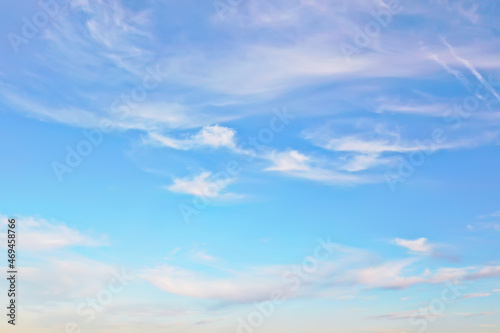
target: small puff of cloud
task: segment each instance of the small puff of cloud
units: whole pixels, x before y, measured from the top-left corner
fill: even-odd
[[[428,255],[432,254],[434,251],[434,245],[430,244],[429,243],[427,238],[421,238],[414,240],[409,240],[397,238],[393,240],[393,244],[406,248],[415,253],[418,253]]]

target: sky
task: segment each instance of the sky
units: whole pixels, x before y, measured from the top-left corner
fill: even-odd
[[[1,332],[84,333],[188,332],[193,333],[300,333],[305,331],[355,333],[500,332],[500,173],[500,75],[498,1],[444,0],[217,0],[213,1],[129,0],[31,0],[0,5],[0,36],[0,246],[3,252],[2,271],[7,271],[7,219],[17,220],[18,314],[15,328],[2,315]],[[1,278],[2,304],[8,304],[6,279]]]

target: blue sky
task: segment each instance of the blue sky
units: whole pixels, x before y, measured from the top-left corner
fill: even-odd
[[[498,161],[500,137],[500,70],[497,23],[500,7],[496,1],[401,1],[237,0],[205,1],[46,0],[3,5],[0,22],[0,134],[1,232],[4,244],[7,219],[15,217],[19,222],[20,306],[18,332],[234,332],[238,333],[315,332],[499,332],[500,267],[499,256],[500,218]],[[14,330],[2,321],[1,329]]]

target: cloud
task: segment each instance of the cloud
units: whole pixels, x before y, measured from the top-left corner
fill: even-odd
[[[164,146],[179,150],[187,150],[199,148],[226,148],[235,154],[269,162],[272,164],[263,170],[282,173],[290,177],[307,179],[324,183],[330,185],[345,185],[372,182],[369,178],[351,175],[345,170],[336,170],[330,165],[325,165],[324,161],[313,158],[293,149],[281,151],[266,147],[258,151],[244,148],[238,145],[235,130],[227,127],[216,125],[204,127],[195,134],[187,135],[179,139],[166,136],[153,132],[149,134],[147,142]],[[174,184],[168,188],[171,192],[185,193],[199,196],[218,197],[221,190],[222,190],[235,179],[227,179],[219,181],[211,181],[211,172],[205,172],[192,178],[179,178],[174,180]],[[226,194],[226,196],[234,196],[234,194]]]
[[[414,240],[408,240],[397,238],[393,240],[393,243],[402,247],[406,248],[415,253],[419,253],[427,255],[432,255],[434,252],[435,245],[429,243],[427,238],[422,238]]]
[[[236,180],[233,178],[228,178],[222,179],[214,177],[213,178],[211,172],[203,172],[200,174],[192,177],[180,178],[174,179],[174,184],[167,187],[169,191],[178,193],[189,194],[199,197],[215,198],[220,199],[233,199],[241,196],[233,193],[220,193],[229,185]]]
[[[357,32],[374,19],[370,14],[381,9],[380,3],[369,4],[365,1],[357,1],[350,4],[328,4],[310,1],[295,1],[295,5],[278,2],[271,4],[252,4],[238,6],[238,20],[225,20],[229,28],[238,29],[242,27],[255,33],[266,31],[269,27],[285,29],[295,25],[298,29],[294,38],[280,39],[281,43],[260,39],[258,44],[252,41],[238,45],[233,45],[216,59],[211,52],[203,49],[168,60],[175,71],[173,81],[178,82],[206,90],[238,96],[253,95],[266,98],[292,91],[304,86],[318,85],[325,81],[366,79],[375,77],[396,78],[420,77],[426,74],[435,74],[438,70],[420,50],[420,43],[413,43],[405,39],[406,34],[398,30],[385,29],[383,34],[374,38],[366,45],[359,47],[359,51],[347,61],[339,46],[346,42],[352,44]],[[316,22],[317,29],[303,29],[311,22]],[[418,12],[419,20],[426,18],[432,20],[422,11]],[[435,36],[426,35],[421,39],[433,41]],[[349,7],[350,17],[346,18],[345,7]],[[439,55],[447,50],[440,44]],[[480,55],[474,55],[474,59],[481,63]],[[453,58],[456,63],[464,65],[460,60]],[[391,66],[381,66],[391,61]],[[487,54],[492,56],[491,49]]]
[[[470,274],[467,275],[463,278],[470,280],[477,280],[491,278],[500,277],[500,266],[487,266],[485,267],[480,269],[480,270]]]
[[[409,250],[411,254],[430,256],[434,258],[444,259],[453,262],[457,262],[460,260],[460,256],[456,254],[450,246],[439,244],[434,244],[429,242],[427,238],[422,238],[411,240],[397,238],[391,241],[394,244],[400,246]]]
[[[214,319],[210,318],[211,319],[207,319],[196,322],[195,325],[205,325],[214,323],[224,321],[227,319],[225,318],[218,318]]]
[[[476,78],[481,84],[483,86],[494,95],[499,102],[500,102],[500,96],[484,77],[480,74],[474,66],[467,60],[457,55],[457,54],[454,48],[448,43],[444,37],[442,39],[444,44],[448,47],[454,58],[464,65],[467,69],[469,69]]]
[[[475,138],[470,138],[451,141],[441,143],[435,142],[430,146],[425,145],[419,140],[415,140],[414,143],[404,142],[399,134],[392,133],[392,139],[374,138],[369,138],[366,134],[350,135],[344,136],[337,138],[330,138],[326,144],[320,144],[320,146],[326,149],[338,152],[351,152],[364,154],[383,153],[406,153],[418,151],[433,151],[466,148],[471,148],[492,140],[498,136],[494,132],[486,135]]]
[[[325,149],[342,152],[376,153],[393,152],[409,152],[421,149],[421,147],[400,145],[396,143],[392,143],[388,140],[376,139],[373,140],[365,139],[360,136],[346,136],[339,138],[332,138],[324,147]]]
[[[268,299],[273,289],[279,289],[285,292],[289,298],[319,298],[332,296],[336,299],[341,295],[362,293],[367,290],[378,289],[397,291],[419,285],[431,285],[447,283],[463,284],[482,279],[490,279],[499,276],[500,270],[499,266],[465,267],[442,267],[432,270],[428,268],[422,269],[418,258],[409,258],[398,260],[386,260],[378,258],[366,249],[346,248],[336,244],[334,253],[325,262],[319,262],[315,271],[302,275],[300,265],[250,266],[232,265],[224,260],[210,256],[206,257],[206,252],[197,250],[192,258],[212,267],[210,271],[193,268],[187,269],[179,266],[165,265],[147,269],[142,273],[142,277],[160,289],[173,294],[222,302],[234,302],[245,303],[253,301]],[[411,244],[411,248],[422,251],[427,251],[424,245]],[[294,275],[300,282],[300,289],[292,290],[297,281],[293,279]],[[217,261],[217,266],[210,265]],[[198,259],[195,254],[201,254]]]
[[[379,153],[370,153],[368,154],[361,154],[348,157],[345,157],[346,163],[340,167],[340,169],[351,172],[355,172],[364,170],[372,168],[377,166],[384,165],[392,164],[394,160],[387,158],[381,158]]]
[[[52,46],[52,53],[62,54],[66,57],[58,57],[57,64],[66,68],[74,69],[77,74],[82,73],[81,69],[77,69],[77,64],[84,65],[91,63],[97,66],[104,66],[110,63],[123,70],[137,75],[141,72],[138,66],[151,60],[151,51],[142,46],[146,40],[152,42],[150,12],[146,11],[134,11],[125,6],[122,1],[118,0],[102,1],[104,0],[90,1],[70,1],[70,10],[64,11],[59,14],[54,29],[47,29],[43,36]]]
[[[169,66],[172,70],[171,80],[201,89],[241,98],[251,96],[267,99],[314,82],[325,80],[366,69],[367,59],[358,59],[346,64],[344,57],[329,46],[327,38],[317,37],[303,41],[299,41],[286,45],[277,45],[269,43],[257,45],[246,45],[221,55],[219,59],[208,59],[202,54],[192,53],[169,59]]]
[[[239,1],[239,6],[223,22],[212,20],[213,8],[188,1],[181,2],[161,1],[75,0],[32,41],[23,56],[14,58],[6,54],[1,67],[12,86],[2,86],[2,108],[74,127],[96,127],[104,116],[117,121],[120,129],[135,129],[124,134],[125,141],[143,136],[160,146],[183,151],[207,149],[213,153],[208,164],[221,161],[218,150],[256,157],[255,163],[266,175],[283,176],[337,186],[383,181],[382,172],[394,166],[396,157],[422,150],[417,143],[429,129],[441,125],[436,116],[447,110],[444,106],[463,98],[463,88],[454,81],[467,79],[466,89],[475,81],[487,87],[485,73],[496,73],[500,67],[496,23],[497,10],[487,11],[482,1],[466,9],[461,1],[407,2],[403,14],[393,17],[389,27],[385,27],[348,62],[338,46],[343,42],[350,42],[385,4],[380,1],[267,0]],[[312,298],[335,294],[338,290],[350,296],[350,292],[378,288],[395,290],[415,286],[424,287],[457,278],[467,283],[500,276],[496,266],[438,267],[432,258],[440,248],[425,238],[399,239],[393,241],[412,257],[407,259],[382,258],[368,255],[339,256],[322,267],[318,278],[304,284],[303,298]],[[239,262],[224,268],[225,261],[199,249],[190,255],[204,266],[191,263],[185,267],[161,266],[144,271],[145,278],[163,291],[190,297],[228,302],[249,301],[269,297],[269,287],[282,286],[281,275],[284,265],[242,267]],[[79,296],[93,296],[107,276],[96,273],[110,272],[110,265],[76,257],[57,257],[25,270],[28,281],[44,280],[38,286],[39,291],[58,296],[52,302]],[[108,244],[107,240],[66,224],[36,219],[38,224],[28,225],[21,233],[20,246],[42,253],[49,250],[69,250],[78,246],[94,247]],[[267,110],[284,101],[300,111],[299,120],[269,147],[253,154],[238,147],[236,130],[249,131],[260,123]],[[237,178],[214,180],[215,172],[198,171],[193,174],[179,174],[166,188],[172,192],[217,199],[236,197],[232,190]],[[113,99],[130,92],[144,76],[144,68],[158,62],[172,74],[142,103],[118,120],[109,110]],[[328,133],[319,133],[306,142],[296,137],[296,130],[333,120],[367,115],[377,122],[387,121],[398,125],[372,129],[358,128],[348,131],[334,125]],[[497,141],[495,136],[485,137],[489,125],[475,115],[470,119],[481,124],[476,128],[468,127],[463,133],[453,132],[447,141],[434,147],[432,151],[471,148]],[[148,311],[158,316],[158,330],[165,330],[173,313],[159,306],[153,308],[115,309],[143,321],[134,328],[123,322],[119,329],[128,331],[140,326],[147,329]],[[442,96],[432,100],[409,99],[406,91],[422,86]],[[456,45],[435,41],[436,25]],[[250,235],[254,240],[270,234],[278,245],[280,238],[266,231],[263,235]],[[430,60],[420,45],[427,45],[436,58]],[[374,96],[383,96],[373,107],[365,102]],[[204,317],[195,308],[196,324],[205,323]],[[484,227],[499,230],[498,223],[484,222]],[[377,114],[369,113],[379,106],[390,111]],[[97,331],[104,326],[111,331],[119,330],[109,325],[89,328]],[[429,165],[427,176],[437,171]],[[406,314],[399,313],[388,317],[401,318]],[[208,267],[215,262],[223,269]],[[492,95],[498,97],[494,89],[486,89]],[[162,149],[160,153],[171,154],[170,150]],[[436,61],[454,76],[448,75]]]
[[[72,126],[77,126],[87,128],[98,127],[102,118],[100,115],[85,109],[73,106],[59,107],[61,106],[51,106],[39,101],[34,100],[28,95],[22,94],[11,87],[5,87],[0,79],[0,95],[6,103],[13,107],[19,112],[24,113],[25,115],[46,121],[52,121]]]
[[[357,173],[364,171],[369,172],[376,177],[400,166],[402,157],[408,154],[417,153],[429,155],[438,151],[446,150],[469,149],[483,145],[495,143],[500,134],[494,131],[487,131],[474,137],[469,136],[465,137],[451,138],[448,132],[441,127],[442,133],[437,136],[433,134],[427,138],[417,138],[411,139],[403,137],[400,127],[389,123],[376,122],[369,118],[360,118],[334,121],[307,129],[301,134],[304,139],[311,141],[314,145],[330,152],[336,165],[336,170]]]
[[[499,218],[500,218],[500,210],[498,210],[492,213],[480,215],[476,218],[482,219]]]
[[[78,255],[65,254],[58,257],[59,258],[45,257],[40,260],[40,264],[35,267],[21,268],[25,280],[31,293],[36,293],[36,296],[41,298],[50,297],[52,301],[59,300],[67,300],[76,299],[94,296],[114,278],[116,272],[121,273],[121,270],[118,270],[109,264]]]
[[[407,259],[405,260],[388,262],[378,266],[373,266],[356,270],[353,273],[356,282],[360,284],[368,286],[370,288],[397,289],[403,289],[416,284],[425,282],[426,278],[423,276],[402,276],[403,270],[413,263],[415,259]]]
[[[470,225],[467,226],[468,230],[472,231],[479,230],[491,229],[492,230],[499,231],[500,233],[500,223],[496,223],[493,222],[489,223],[478,223],[474,226]]]
[[[277,277],[269,276],[265,276],[256,271],[248,271],[244,274],[240,274],[225,278],[218,278],[176,267],[164,265],[160,267],[147,270],[140,276],[160,289],[170,293],[191,297],[224,301],[241,302],[247,302],[268,299],[272,290],[280,285],[280,280],[274,281]]]
[[[423,308],[413,311],[405,311],[389,313],[381,315],[372,316],[367,319],[382,320],[408,320],[413,319],[413,320],[417,319],[434,320],[441,315],[434,312],[436,311],[429,311],[433,308],[427,307]]]
[[[236,132],[230,128],[217,125],[205,126],[197,133],[182,139],[177,139],[155,133],[149,133],[150,139],[164,146],[180,150],[187,150],[195,148],[204,147],[220,148],[225,147],[231,149],[235,149],[236,146],[235,137]]]
[[[338,46],[343,42],[352,42],[358,30],[373,20],[372,14],[389,6],[383,3],[358,0],[347,3],[327,3],[315,0],[301,1],[258,1],[238,5],[233,14],[221,21],[208,15],[203,24],[208,34],[222,28],[239,33],[244,28],[246,38],[233,40],[229,44],[225,38],[212,38],[209,46],[195,41],[189,31],[181,39],[167,22],[156,22],[163,7],[150,4],[133,6],[124,1],[81,1],[69,2],[70,10],[61,11],[51,27],[44,30],[38,67],[33,76],[45,73],[47,66],[56,71],[57,80],[53,85],[63,82],[76,92],[64,102],[59,98],[60,107],[47,105],[46,110],[70,110],[75,103],[74,98],[79,97],[86,101],[95,100],[97,105],[77,108],[83,110],[106,110],[109,104],[102,105],[111,89],[118,96],[124,92],[116,88],[117,81],[131,83],[144,75],[144,68],[159,60],[172,73],[168,79],[172,87],[159,89],[156,99],[158,103],[189,110],[194,116],[182,120],[199,124],[199,116],[205,120],[204,109],[199,111],[199,95],[208,100],[207,106],[220,105],[247,104],[256,98],[263,99],[292,92],[298,88],[322,85],[326,82],[335,83],[342,80],[346,83],[379,77],[388,79],[384,87],[394,84],[393,79],[421,77],[428,74],[434,77],[439,70],[420,49],[420,44],[408,40],[406,29],[385,29],[348,62]],[[483,78],[471,63],[477,63],[488,69],[500,68],[493,43],[484,39],[476,42],[468,41],[453,47],[453,55],[446,44],[433,45],[435,53],[471,71],[479,79]],[[425,24],[432,24],[438,14],[449,16],[448,9],[470,18],[476,16],[479,9],[464,10],[461,6],[448,4],[434,5],[434,13],[429,13],[425,4],[405,4],[405,15],[417,18]],[[136,117],[128,120],[127,128],[140,128],[144,126],[139,114],[147,112],[146,118],[152,121],[156,118],[163,126],[172,125],[167,119],[168,113],[160,109],[153,112],[144,110],[136,111]],[[442,23],[452,32],[459,34],[462,21],[450,18]],[[172,34],[167,44],[157,33],[155,27],[161,26]],[[435,35],[422,35],[422,43],[434,42]],[[50,119],[68,122],[69,112]],[[235,110],[236,117],[243,117],[254,112]],[[172,97],[171,91],[180,91],[183,99]],[[292,37],[287,32],[292,26],[296,31]],[[274,34],[265,33],[272,26]],[[194,93],[184,93],[188,86]],[[38,100],[33,93],[30,100]],[[481,10],[482,15],[492,14]],[[382,66],[390,61],[391,66]],[[91,88],[97,84],[99,89]]]
[[[500,210],[492,213],[484,214],[477,216],[477,219],[486,220],[489,222],[480,222],[476,223],[473,225],[467,225],[467,229],[470,231],[487,230],[492,230],[499,231],[500,233],[500,222],[493,222],[496,221],[500,216]]]
[[[463,299],[478,298],[487,297],[491,295],[490,293],[486,293],[482,292],[484,293],[473,293],[465,295],[461,298]]]
[[[445,268],[440,268],[431,276],[429,275],[428,281],[431,283],[442,283],[448,281],[460,281],[469,274],[468,272],[474,269],[474,267],[465,267],[453,268],[443,267]]]
[[[422,100],[413,101],[409,100],[401,101],[397,98],[393,99],[383,98],[377,98],[373,105],[369,105],[372,111],[378,113],[398,113],[408,115],[415,115],[431,117],[444,117],[450,109],[451,105],[442,101],[439,102]]]
[[[51,223],[43,219],[31,217],[20,217],[17,221],[17,225],[22,238],[18,246],[23,249],[30,251],[45,251],[77,246],[90,247],[106,246],[110,244],[104,235],[99,240],[88,235],[83,234],[79,231],[69,227],[61,223]],[[0,215],[5,224],[8,218]],[[1,237],[5,237],[4,233]]]
[[[164,146],[180,150],[186,150],[205,147],[220,148],[224,147],[236,154],[270,162],[271,166],[266,167],[264,171],[279,172],[291,177],[307,179],[331,185],[364,183],[374,181],[363,177],[351,175],[345,170],[337,170],[323,166],[324,162],[313,158],[293,149],[279,151],[269,148],[259,151],[250,150],[239,146],[236,139],[236,130],[218,125],[203,127],[197,134],[188,135],[181,139],[172,138],[155,133],[150,133],[149,142],[158,143]],[[220,191],[233,181],[232,179],[223,181],[218,184],[209,180],[211,173],[205,172],[193,178],[174,179],[174,185],[168,187],[169,191],[192,194],[199,196],[206,192],[208,197],[216,197]]]
[[[385,29],[348,62],[338,46],[343,42],[352,42],[358,30],[373,20],[372,14],[389,6],[383,3],[358,0],[347,3],[327,3],[320,1],[258,1],[239,5],[236,11],[222,22],[216,19],[204,21],[207,34],[223,27],[236,32],[245,29],[247,38],[228,41],[216,38],[207,45],[191,40],[189,31],[182,39],[174,32],[168,44],[156,34],[156,11],[163,7],[134,6],[122,1],[80,1],[70,3],[71,10],[61,12],[54,28],[44,30],[41,57],[35,76],[46,72],[47,65],[58,73],[42,88],[61,98],[38,98],[39,94],[11,94],[22,90],[23,81],[18,83],[21,89],[3,89],[6,101],[17,110],[46,119],[76,126],[93,127],[105,116],[116,121],[120,129],[139,129],[146,132],[149,141],[175,149],[226,148],[240,154],[249,154],[237,146],[234,129],[214,124],[264,113],[249,105],[279,97],[293,97],[299,89],[333,85],[338,92],[331,98],[351,106],[366,103],[358,99],[360,87],[375,86],[369,89],[375,95],[390,94],[380,100],[402,112],[433,114],[433,109],[446,103],[444,97],[437,103],[396,103],[390,96],[391,87],[400,87],[402,79],[422,78],[440,71],[417,44],[408,41],[406,29]],[[331,185],[371,183],[383,181],[382,169],[396,165],[395,155],[417,151],[422,148],[399,133],[375,136],[364,133],[330,133],[326,141],[311,139],[314,144],[329,151],[329,155],[318,157],[309,151],[299,151],[294,147],[267,151],[258,159],[268,159],[273,164],[265,169],[291,177],[311,180]],[[424,35],[421,42],[452,66],[462,66],[484,85],[486,81],[480,73],[482,68],[493,69],[500,67],[490,42],[483,40],[451,47],[447,42],[433,43],[436,36]],[[155,62],[169,74],[154,93],[122,119],[117,119],[109,110],[112,103],[110,95],[121,96],[142,79],[146,68]],[[432,150],[469,148],[494,141],[493,135],[488,138],[462,138],[437,145]],[[436,16],[420,4],[406,4],[406,15],[417,17],[427,23],[432,23]],[[471,19],[479,9],[469,10],[447,5],[434,8],[441,13],[451,9]],[[187,135],[179,134],[174,130],[201,127],[199,132]],[[49,87],[66,87],[79,93],[64,94]],[[324,107],[311,106],[319,113],[330,114]],[[449,27],[457,27],[456,19],[442,23]],[[374,85],[369,83],[373,78],[385,78]],[[286,32],[292,27],[296,30],[292,37]],[[276,29],[275,34],[267,34],[269,27]],[[480,63],[481,68],[474,67],[471,63]],[[172,27],[166,23],[166,31]],[[380,66],[390,62],[392,66]]]
[[[209,254],[205,251],[201,250],[202,251],[196,251],[192,253],[192,256],[194,260],[208,263],[214,263],[220,261],[220,258],[215,257]]]
[[[291,177],[307,179],[327,184],[328,185],[348,185],[373,182],[370,178],[353,175],[330,167],[330,169],[325,166],[322,166],[322,161],[317,160],[303,154],[295,150],[289,150],[282,152],[272,152],[266,156],[266,159],[270,161],[272,165],[263,170],[270,171],[279,172]]]
[[[478,317],[487,316],[496,315],[500,313],[500,310],[497,310],[495,311],[482,312],[476,313],[469,313],[463,314],[467,317]]]

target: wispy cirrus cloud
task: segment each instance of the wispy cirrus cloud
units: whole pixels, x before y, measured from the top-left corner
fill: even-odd
[[[467,225],[467,230],[472,231],[489,230],[487,229],[498,231],[500,232],[500,221],[498,221],[500,217],[500,210],[494,212],[477,216],[477,219],[486,222],[475,222],[477,223]]]
[[[475,293],[467,294],[462,297],[462,299],[480,298],[491,296],[490,295],[492,294],[484,292],[478,292],[480,293]]]
[[[492,145],[499,141],[500,132],[492,130],[473,137],[469,135],[462,137],[450,138],[449,133],[443,130],[441,137],[431,139],[423,137],[404,138],[400,126],[392,126],[384,122],[377,122],[367,118],[332,121],[328,124],[308,129],[302,132],[302,137],[319,147],[334,154],[338,169],[354,173],[364,171],[368,171],[379,174],[385,170],[390,170],[399,166],[400,157],[414,153],[431,154],[439,151],[469,149],[484,145]]]
[[[268,154],[266,158],[272,165],[263,170],[267,171],[278,172],[290,177],[302,179],[306,179],[323,183],[329,185],[349,185],[365,183],[376,182],[376,180],[371,178],[354,175],[334,167],[334,164],[326,162],[320,159],[305,155],[295,150],[287,150],[289,151],[277,152],[275,151]]]
[[[467,228],[470,231],[485,230],[489,230],[487,229],[498,231],[500,232],[500,222],[496,223],[494,222],[491,222],[487,223],[477,223],[473,225],[468,225]]]
[[[88,258],[80,255],[68,254],[64,254],[57,257],[45,257],[39,262],[43,263],[43,267],[39,266],[26,267],[24,277],[25,281],[30,285],[27,288],[41,298],[48,297],[55,299],[68,301],[74,299],[95,296],[109,281],[115,277],[113,273],[119,272],[114,266],[105,262]]]
[[[383,124],[377,124],[370,130],[359,128],[355,134],[349,134],[341,135],[324,130],[313,135],[311,130],[305,137],[317,145],[325,149],[337,152],[365,154],[375,154],[406,153],[431,150],[431,151],[472,148],[486,143],[493,142],[498,138],[498,133],[493,132],[473,138],[469,138],[452,140],[444,140],[444,142],[432,142],[432,145],[426,144],[424,139],[416,138],[412,140],[404,139],[398,129],[390,130]]]
[[[177,267],[166,265],[144,271],[141,277],[154,285],[160,289],[167,292],[184,296],[205,299],[209,299],[223,301],[231,301],[248,302],[265,299],[269,296],[272,290],[280,285],[280,280],[274,281],[272,276],[255,275],[245,274],[240,277],[236,276],[224,278],[217,278],[193,271],[188,270]]]
[[[472,45],[457,42],[453,46],[445,40],[435,41],[435,36],[422,36],[423,42],[430,52],[422,52],[421,46],[411,42],[397,29],[385,29],[348,62],[338,46],[344,41],[352,42],[359,28],[374,20],[373,14],[388,9],[389,5],[378,2],[325,3],[318,1],[277,1],[240,4],[236,12],[223,21],[207,20],[207,29],[218,29],[222,26],[248,30],[249,37],[255,34],[262,37],[234,40],[230,44],[216,39],[216,47],[191,42],[188,38],[173,38],[167,43],[159,40],[155,28],[155,11],[146,5],[132,6],[119,0],[101,1],[73,1],[68,11],[63,13],[54,28],[43,32],[43,42],[50,46],[50,52],[41,63],[54,69],[67,68],[54,74],[54,84],[62,81],[80,94],[60,94],[57,107],[49,100],[36,99],[37,94],[22,95],[4,92],[6,102],[27,114],[74,126],[93,127],[104,117],[112,117],[121,129],[138,129],[145,132],[149,141],[180,150],[226,147],[242,154],[249,153],[237,147],[233,130],[221,124],[224,120],[245,118],[262,112],[245,107],[257,100],[261,102],[288,96],[303,87],[317,87],[326,84],[348,83],[342,94],[336,93],[334,100],[348,100],[351,105],[357,103],[360,84],[375,78],[384,78],[383,87],[377,87],[371,92],[376,96],[384,95],[387,106],[403,113],[434,114],[434,109],[446,103],[445,97],[427,105],[390,103],[396,99],[390,91],[394,87],[394,79],[412,79],[433,75],[442,69],[429,60],[429,53],[436,55],[449,65],[468,72],[483,85],[489,84],[489,92],[495,95],[495,91],[481,73],[481,69],[499,69],[500,64],[492,52],[490,43],[481,40]],[[334,133],[328,137],[309,138],[315,145],[334,153],[334,157],[326,155],[318,157],[294,147],[271,149],[256,157],[269,160],[272,164],[264,169],[274,173],[331,184],[356,184],[382,181],[380,169],[396,165],[395,155],[419,151],[420,147],[399,133],[379,133],[379,137],[356,133]],[[114,119],[108,108],[112,102],[109,98],[110,91],[118,96],[123,94],[121,82],[128,88],[144,75],[144,68],[156,62],[169,74],[152,97],[120,119]],[[450,140],[433,148],[437,150],[472,148],[495,141],[493,133],[488,137],[467,137]],[[454,10],[465,15],[456,20],[446,20],[445,25],[452,27],[475,16],[482,9],[464,10],[448,4],[434,8],[440,12]],[[433,15],[424,12],[425,6],[415,3],[404,5],[405,14],[432,21]],[[283,37],[280,33],[291,27],[299,28],[293,36]],[[198,133],[185,135],[178,129],[201,128]],[[279,32],[272,36],[261,32],[271,26]],[[309,159],[300,161],[290,151],[296,151]],[[305,29],[303,25],[308,22],[317,22]],[[372,175],[359,175],[364,171],[376,173]],[[395,13],[391,18],[391,23],[398,19]],[[344,13],[351,13],[352,17],[346,18]],[[391,66],[382,66],[390,61]],[[163,29],[171,28],[167,23]]]
[[[347,290],[356,294],[375,289],[397,292],[418,285],[437,285],[449,282],[465,283],[485,279],[493,279],[500,276],[500,266],[491,266],[439,267],[433,270],[428,268],[422,269],[418,258],[414,257],[398,260],[375,260],[371,253],[363,249],[349,249],[337,246],[338,253],[334,254],[331,259],[323,263],[312,274],[307,274],[299,294],[294,291],[287,297],[315,298],[324,296],[340,290],[345,294]],[[164,265],[144,270],[141,277],[165,292],[179,295],[222,302],[232,302],[245,303],[267,299],[273,289],[279,288],[287,290],[296,283],[291,279],[299,273],[291,274],[290,267],[283,265],[242,267],[240,264],[236,266],[217,260],[216,271],[209,274],[205,271],[170,265]],[[412,244],[411,248],[422,251],[429,251],[425,246]],[[294,271],[300,271],[296,264]]]
[[[500,266],[487,266],[481,268],[475,272],[471,273],[464,277],[465,279],[472,280],[478,280],[488,278],[492,278],[499,277],[500,275]]]
[[[76,64],[64,59],[70,59],[77,60],[80,65],[91,65],[102,67],[110,63],[118,68],[134,75],[141,75],[142,71],[140,68],[141,64],[151,62],[154,54],[143,43],[147,40],[152,43],[150,12],[146,10],[132,10],[119,0],[104,1],[100,0],[95,1],[79,0],[69,2],[69,10],[63,12],[59,15],[54,29],[47,29],[42,37],[49,42],[53,49],[51,53],[65,54],[66,58],[61,57],[50,61],[48,65],[56,65],[75,70],[75,73],[83,74],[82,70],[77,68]]]
[[[173,138],[156,133],[149,133],[150,139],[161,144],[161,145],[175,149],[183,150],[187,150],[195,148],[203,147],[220,148],[224,147],[235,150],[236,146],[235,136],[236,132],[232,129],[227,127],[216,125],[209,125],[203,127],[200,131],[195,134],[189,135],[179,139]]]
[[[498,210],[496,211],[491,213],[479,215],[477,218],[480,219],[489,219],[500,218],[500,210]]]

